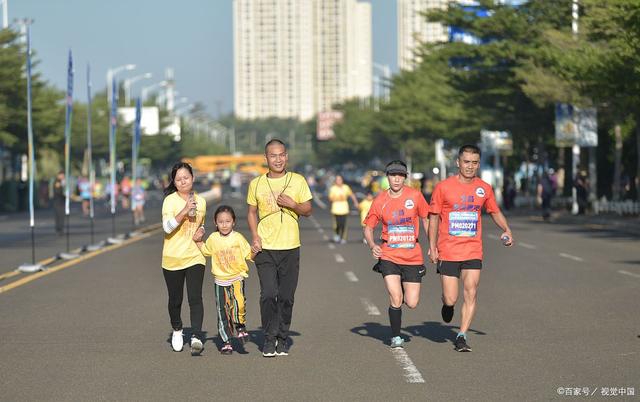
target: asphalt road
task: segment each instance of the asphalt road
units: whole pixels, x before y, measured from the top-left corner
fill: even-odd
[[[598,235],[571,225],[555,226],[516,217],[511,222],[518,245],[508,249],[499,243],[497,228],[485,217],[485,266],[480,284],[478,310],[468,337],[473,353],[456,353],[451,345],[459,324],[460,300],[452,324],[441,322],[439,280],[433,265],[429,265],[417,310],[403,310],[404,352],[389,350],[388,299],[380,276],[370,270],[374,262],[352,217],[348,245],[330,245],[331,221],[327,212],[316,207],[313,219],[301,219],[303,245],[300,276],[292,326],[292,345],[289,357],[262,358],[257,275],[254,270],[247,281],[248,326],[252,338],[241,353],[225,356],[218,354],[212,276],[207,274],[204,285],[206,342],[203,356],[171,352],[166,289],[160,269],[162,237],[159,231],[134,239],[131,243],[102,253],[0,294],[0,374],[3,383],[0,400],[229,400],[527,400],[565,399],[568,387],[595,392],[591,398],[635,399],[640,392],[640,291],[640,239],[628,236]],[[247,235],[246,208],[240,199],[229,199],[239,216],[237,229]],[[602,396],[613,388],[635,391],[636,396]],[[0,289],[27,275],[0,280]],[[184,305],[183,318],[188,326],[188,309]]]

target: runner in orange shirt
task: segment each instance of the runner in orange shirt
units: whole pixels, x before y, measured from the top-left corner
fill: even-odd
[[[364,235],[374,257],[379,259],[373,270],[382,274],[390,299],[390,305],[388,310],[392,336],[390,342],[391,348],[402,348],[404,341],[400,334],[402,312],[401,307],[403,302],[413,310],[419,302],[421,281],[426,272],[422,251],[418,242],[420,219],[426,231],[428,227],[429,206],[421,192],[405,185],[404,182],[408,174],[406,163],[397,160],[389,163],[385,169],[390,186],[388,190],[380,192],[373,202],[365,220]],[[374,228],[382,220],[382,245],[376,244],[373,238]]]
[[[464,286],[464,299],[460,329],[455,341],[455,351],[470,353],[471,349],[466,342],[466,332],[469,328],[476,309],[476,297],[482,266],[482,238],[481,211],[483,207],[490,214],[493,220],[503,231],[501,238],[505,246],[513,246],[513,237],[506,219],[497,205],[491,186],[476,176],[480,165],[480,149],[474,145],[465,145],[459,149],[457,164],[460,173],[441,182],[436,186],[431,199],[429,233],[430,261],[437,264],[437,271],[441,276],[443,306],[441,311],[443,322],[450,323],[454,312],[454,306],[458,298],[459,279],[461,278]]]

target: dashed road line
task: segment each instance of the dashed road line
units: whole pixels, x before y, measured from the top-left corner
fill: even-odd
[[[498,238],[499,237],[493,234],[489,234],[488,236],[490,239],[497,240]]]
[[[346,271],[345,274],[345,275],[350,282],[357,282],[359,281],[357,277],[354,272],[350,271]]]
[[[345,261],[342,255],[340,254],[334,254],[336,262],[340,263],[344,263]]]
[[[409,383],[426,383],[420,372],[414,364],[408,355],[406,351],[402,348],[394,348],[390,349],[396,361],[403,370],[405,379]]]
[[[325,234],[324,233],[322,237],[324,241],[328,241],[329,239],[329,237]]]
[[[580,257],[579,257],[565,253],[559,253],[559,256],[566,258],[571,259],[575,261],[582,262],[585,260]]]
[[[632,276],[630,277],[640,278],[640,274],[637,274],[633,273],[623,270],[618,270],[618,273],[625,275]]]
[[[369,299],[365,298],[361,298],[361,301],[368,315],[377,316],[381,315],[380,311],[379,310]]]
[[[525,248],[530,249],[535,249],[538,248],[534,245],[522,242],[517,243],[517,244]]]
[[[322,234],[324,233],[324,229],[322,228],[317,228],[317,231]]]
[[[328,244],[329,249],[331,249],[331,250],[335,249],[335,244],[331,243]]]

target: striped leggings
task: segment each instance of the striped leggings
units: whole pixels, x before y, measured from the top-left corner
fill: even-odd
[[[214,283],[215,296],[217,307],[218,330],[220,336],[225,343],[229,341],[229,338],[235,336],[238,327],[244,327],[246,323],[246,314],[244,290],[244,280],[238,280],[227,286],[222,286]]]

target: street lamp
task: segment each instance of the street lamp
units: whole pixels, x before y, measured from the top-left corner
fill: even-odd
[[[159,82],[146,87],[143,87],[141,91],[141,98],[143,102],[145,101],[147,96],[148,92],[156,88],[166,86],[168,82],[165,80]]]
[[[2,26],[3,29],[7,29],[8,27],[8,0],[0,0],[0,3],[2,3],[2,11],[3,15]]]
[[[132,70],[136,68],[136,64],[128,64],[113,68],[109,68],[106,75],[107,85],[107,89],[108,101],[110,105],[111,103],[113,95],[111,92],[112,90],[112,83],[113,77],[117,74],[122,71],[128,71]]]
[[[152,73],[147,73],[125,79],[123,84],[125,93],[125,105],[129,107],[130,101],[130,91],[131,85],[140,80],[144,79],[148,79],[152,77]]]

